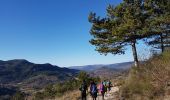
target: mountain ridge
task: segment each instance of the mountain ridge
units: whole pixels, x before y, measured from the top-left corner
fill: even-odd
[[[94,71],[100,68],[104,67],[116,69],[120,69],[125,70],[130,68],[133,64],[133,63],[131,60],[130,62],[126,62],[111,64],[97,64],[91,65],[77,66],[71,66],[67,68],[71,69],[75,69],[89,72],[92,71]]]
[[[28,61],[24,59],[13,59],[15,60],[10,60],[6,61],[0,60],[0,84],[14,84],[21,83],[25,85],[25,86],[32,87],[40,87],[42,86],[40,85],[36,83],[42,83],[44,86],[51,83],[60,82],[71,79],[72,78],[76,75],[78,74],[79,70],[64,68],[62,68],[58,66],[52,65],[48,63],[42,64],[36,64]]]

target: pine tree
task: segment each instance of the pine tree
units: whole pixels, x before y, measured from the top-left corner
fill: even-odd
[[[136,48],[136,44],[138,40],[145,39],[149,45],[151,45],[155,47],[160,47],[163,52],[165,47],[170,47],[170,16],[170,1],[168,0],[124,0],[123,2],[115,7],[114,7],[110,5],[107,9],[107,15],[105,18],[101,18],[94,13],[90,13],[89,18],[89,22],[93,23],[92,24],[92,27],[90,32],[93,37],[90,41],[91,44],[96,46],[96,49],[99,53],[104,54],[112,53],[113,54],[125,54],[126,47],[129,45],[133,48],[132,49],[135,65],[138,66],[138,60]]]
[[[124,2],[115,7],[114,7],[110,5],[107,9],[107,16],[104,18],[96,17],[96,14],[94,13],[90,13],[89,18],[89,22],[93,23],[92,24],[92,27],[90,32],[91,34],[94,38],[90,40],[90,42],[91,44],[96,46],[96,49],[99,53],[104,54],[112,53],[113,54],[125,54],[126,47],[129,45],[132,47],[133,56],[134,58],[135,66],[138,66],[138,60],[136,46],[137,41],[144,38],[148,36],[148,34],[143,34],[147,32],[144,31],[148,31],[150,29],[146,28],[147,18],[148,16],[144,13],[143,2],[142,0],[124,0]]]

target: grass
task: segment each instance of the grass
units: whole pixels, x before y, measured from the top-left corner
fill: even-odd
[[[81,95],[80,93],[82,93],[78,90],[73,90],[75,91],[70,91],[65,93],[64,95],[60,97],[56,97],[56,100],[79,100]]]
[[[142,64],[137,68],[138,67],[132,67],[128,77],[126,78],[125,82],[121,88],[121,93],[120,95],[127,100],[165,100],[162,98],[166,98],[169,94],[170,96],[170,52],[164,52],[163,54],[159,55],[155,55],[149,59],[149,60]]]

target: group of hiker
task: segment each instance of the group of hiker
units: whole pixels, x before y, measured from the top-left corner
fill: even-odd
[[[101,83],[97,84],[93,81],[90,82],[90,86],[89,91],[90,94],[93,99],[93,100],[97,100],[96,99],[99,93],[100,94],[102,95],[102,99],[104,100],[104,96],[111,90],[112,84],[110,80],[103,80],[105,81],[101,81]],[[83,83],[82,83],[80,88],[79,89],[81,92],[81,99],[83,100],[87,100],[87,96],[88,88],[87,84],[85,80],[83,80]]]

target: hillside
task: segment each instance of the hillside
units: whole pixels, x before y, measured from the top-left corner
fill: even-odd
[[[122,62],[124,63],[109,64],[104,65],[104,64],[93,65],[79,66],[73,66],[68,68],[73,69],[75,69],[87,72],[91,77],[99,77],[103,79],[112,79],[122,75],[122,74],[126,74],[126,76],[129,70],[133,64],[133,62]]]
[[[133,62],[123,62],[123,63],[109,64],[102,64],[92,65],[78,66],[72,66],[67,68],[74,69],[90,72],[91,71],[94,71],[103,67],[109,68],[117,70],[122,70],[129,69],[133,64]]]
[[[121,74],[120,73],[121,77],[117,77],[113,78],[113,81],[114,85],[112,88],[111,92],[106,95],[105,100],[114,100],[112,99],[119,100],[170,100],[170,56],[170,52],[164,52],[163,54],[155,55],[154,55],[149,59],[145,61],[140,63],[139,67],[137,67],[131,66],[133,67],[128,70],[130,70],[128,74],[125,75]],[[80,98],[80,94],[81,95],[79,91],[76,91],[72,92],[72,90],[69,94],[69,92],[60,99],[63,100],[70,100],[68,99],[72,98],[72,100],[78,100],[75,98]],[[111,75],[113,74],[112,71],[119,72],[119,70],[115,71],[115,69],[111,69],[106,67],[102,67],[92,72],[95,73],[100,73],[106,72]],[[99,100],[100,100],[101,96],[99,92],[98,97]],[[88,99],[91,99],[91,97],[92,96],[88,95]],[[104,76],[104,74],[101,75]]]
[[[164,52],[163,54],[157,55],[152,56],[150,59],[139,65],[139,67],[132,67],[128,76],[124,81],[122,87],[121,86],[121,91],[120,93],[121,99],[132,100],[170,100],[170,52]]]
[[[102,79],[112,79],[124,74],[126,74],[127,76],[127,74],[129,70],[130,69],[119,69],[104,67],[100,67],[102,68],[99,68],[93,71],[88,72],[91,77],[100,77]]]
[[[62,82],[62,81],[70,79],[74,77],[79,71],[77,70],[65,68],[60,68],[60,67],[49,64],[35,64],[30,62],[26,60],[18,59],[14,60],[4,61],[0,61],[0,84],[18,85],[22,86],[38,88],[43,87],[48,84],[54,83],[57,82]]]

